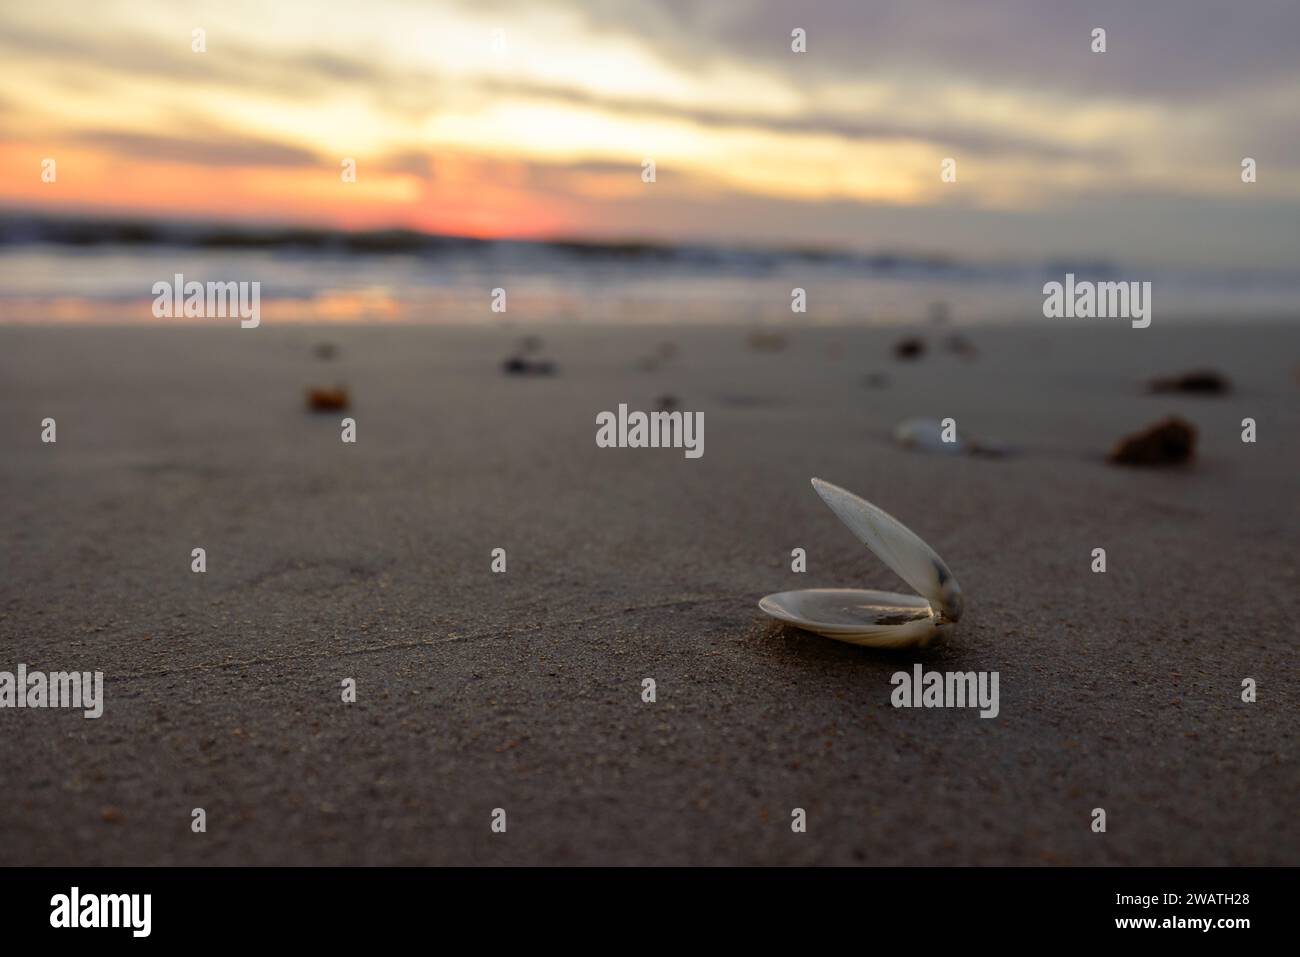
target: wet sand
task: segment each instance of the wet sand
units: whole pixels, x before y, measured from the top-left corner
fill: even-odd
[[[60,328],[0,328],[0,511],[4,534],[0,669],[103,670],[107,699],[102,719],[46,710],[0,710],[0,864],[773,864],[1300,864],[1297,658],[1300,325],[1183,326],[1159,320],[1150,329],[1067,321],[963,330],[980,354],[971,360],[941,351],[945,330],[921,328],[932,349],[913,363],[892,356],[901,329],[791,329],[784,351],[753,350],[744,328]],[[876,653],[774,625],[755,606],[766,592],[810,586],[904,587],[833,516],[808,485],[814,475],[850,488],[897,515],[942,554],[966,592],[966,616],[948,642],[921,652]],[[705,417],[705,455],[595,447],[595,413],[624,404],[647,411],[666,393]],[[891,708],[889,676],[920,661],[927,669],[1000,672],[1000,714]],[[1173,412],[1199,428],[1198,462],[1189,470],[1131,470],[1103,462],[1115,439]],[[900,418],[954,416],[962,433],[1022,447],[1006,460],[927,455],[894,447],[887,434]],[[1146,378],[1205,366],[1227,373],[1237,390],[1222,398],[1144,394]],[[305,387],[348,385],[359,441],[340,443],[338,414],[306,411]],[[523,333],[540,334],[556,375],[510,378],[499,367]],[[637,364],[666,341],[678,350],[651,372]],[[1239,441],[1244,416],[1258,420],[1258,443]],[[793,547],[808,550],[807,574],[789,571]],[[39,442],[44,417],[57,419],[57,445]],[[808,833],[790,832],[793,807],[807,809]],[[1108,573],[1090,572],[1094,547],[1107,548]],[[192,808],[207,810],[207,834],[190,832]],[[195,546],[207,549],[207,574],[189,571]],[[1240,701],[1242,678],[1257,679],[1258,702]],[[342,679],[357,680],[357,704],[340,702]],[[507,549],[507,573],[489,571],[494,547]],[[489,830],[495,807],[507,809],[507,834]],[[1094,807],[1107,809],[1107,833],[1090,831]],[[656,679],[657,703],[641,702],[642,678]],[[312,354],[324,339],[340,346],[332,362]]]

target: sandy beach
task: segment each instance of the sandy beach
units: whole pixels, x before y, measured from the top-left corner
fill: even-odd
[[[1182,325],[1160,316],[1152,327],[1044,320],[960,330],[979,352],[966,359],[942,348],[951,328],[787,328],[784,349],[754,350],[745,327],[526,327],[0,328],[0,517],[4,531],[0,666],[104,671],[104,717],[48,710],[0,711],[0,864],[1300,864],[1297,657],[1300,324]],[[815,475],[852,489],[901,518],[943,556],[964,588],[967,613],[949,640],[919,652],[875,653],[774,624],[755,605],[767,592],[814,586],[906,587],[836,521],[808,484]],[[650,410],[664,395],[705,416],[704,451],[596,448],[594,416],[623,404]],[[1000,672],[1001,714],[892,708],[890,674],[925,667]],[[1174,412],[1199,429],[1198,461],[1188,470],[1125,469],[1103,461],[1116,439]],[[901,418],[954,416],[962,433],[1014,445],[1020,454],[998,459],[908,452],[889,438]],[[1207,366],[1228,375],[1236,389],[1223,398],[1145,394],[1148,377]],[[351,390],[358,442],[340,442],[339,413],[309,413],[304,388],[342,383]],[[500,366],[523,334],[539,335],[554,376],[505,376]],[[911,363],[894,358],[893,343],[911,332],[926,336],[931,349]],[[807,549],[808,572],[790,572],[792,548]],[[191,833],[191,809],[206,809],[208,833]],[[192,548],[206,548],[207,573],[190,572]],[[43,418],[57,420],[57,444],[41,444]],[[1245,416],[1259,423],[1255,445],[1239,439]],[[807,810],[807,834],[791,833],[794,807]],[[356,679],[357,703],[340,702],[342,679]],[[507,834],[488,828],[496,807],[508,811]],[[1089,569],[1095,547],[1107,549],[1107,573]],[[1095,807],[1107,809],[1107,833],[1089,829]],[[490,572],[495,547],[508,553],[507,573]],[[1258,681],[1258,701],[1240,701],[1245,677]],[[641,701],[643,678],[656,679],[657,702]],[[312,353],[323,340],[339,346],[330,362]],[[676,352],[644,369],[665,342]]]

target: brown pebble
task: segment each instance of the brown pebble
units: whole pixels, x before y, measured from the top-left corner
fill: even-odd
[[[307,390],[307,405],[313,411],[337,411],[347,409],[351,403],[347,388],[342,387],[327,388],[321,387],[312,387]]]
[[[1169,417],[1141,431],[1121,439],[1108,456],[1108,461],[1114,464],[1149,466],[1187,465],[1193,459],[1196,440],[1196,428],[1189,423],[1177,417]]]
[[[123,823],[125,819],[123,814],[117,807],[107,806],[101,809],[100,815],[102,820],[107,823],[118,824]]]

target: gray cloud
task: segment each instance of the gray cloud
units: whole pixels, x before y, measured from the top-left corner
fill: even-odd
[[[180,161],[206,166],[243,166],[298,167],[316,165],[318,160],[312,152],[287,144],[232,134],[210,134],[203,137],[182,137],[107,130],[82,130],[70,134],[70,138],[78,143],[98,146],[127,156]]]
[[[210,39],[208,54],[194,54],[186,44],[165,44],[148,36],[117,33],[107,36],[69,35],[25,29],[8,23],[0,33],[0,46],[10,57],[35,57],[59,63],[62,69],[108,72],[136,78],[147,77],[175,82],[220,85],[303,98],[319,98],[340,85],[351,84],[373,89],[405,79],[426,84],[436,78],[429,76],[403,78],[388,73],[371,58],[347,56],[321,50],[306,50],[285,55],[238,44],[224,49]]]
[[[728,59],[761,63],[795,83],[891,75],[914,78],[920,88],[939,78],[955,77],[986,85],[1064,91],[1084,97],[1102,95],[1181,101],[1248,90],[1300,75],[1300,4],[1290,0],[1253,0],[1232,5],[1215,0],[1099,0],[1073,4],[1025,0],[927,0],[923,3],[879,0],[821,0],[814,4],[791,4],[783,0],[735,0],[721,5],[692,0],[584,0],[573,5],[601,30],[641,37],[680,65],[699,68]],[[808,54],[794,56],[789,49],[789,31],[796,26],[808,30]],[[1108,30],[1108,53],[1091,54],[1088,40],[1094,26]]]

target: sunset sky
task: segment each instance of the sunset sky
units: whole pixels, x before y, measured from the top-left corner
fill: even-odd
[[[306,223],[356,228],[399,226],[483,236],[665,239],[930,251],[980,258],[1080,254],[1139,258],[1173,264],[1288,267],[1300,259],[1300,5],[1291,0],[1045,3],[1028,0],[957,2],[590,0],[583,2],[236,0],[185,2],[41,0],[0,11],[0,204],[11,209]],[[1239,164],[1247,156],[1257,159],[1259,182],[1242,184]],[[1090,52],[1090,31],[1105,26],[1109,52]],[[807,30],[808,53],[791,53],[790,31]],[[358,182],[340,181],[342,158],[357,160]],[[957,159],[958,182],[939,179],[944,157]],[[57,183],[41,182],[41,160],[57,160]],[[640,181],[645,158],[657,162],[657,183]],[[206,30],[206,53],[190,50],[194,28]]]

